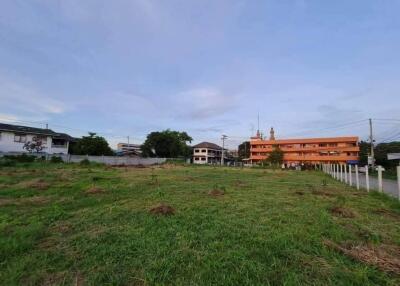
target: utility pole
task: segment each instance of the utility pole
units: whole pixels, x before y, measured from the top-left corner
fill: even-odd
[[[46,129],[48,129],[48,123],[46,123]]]
[[[370,131],[370,144],[371,149],[370,154],[371,162],[371,166],[373,169],[375,164],[374,151],[374,146],[373,133],[372,120],[370,117],[369,121]]]
[[[222,145],[221,160],[221,166],[225,165],[224,164],[224,145],[225,141],[228,137],[226,135],[222,135]]]
[[[127,140],[129,146],[130,141],[130,137],[128,136],[127,135]]]

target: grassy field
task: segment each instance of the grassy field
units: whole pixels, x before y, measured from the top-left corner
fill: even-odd
[[[400,285],[400,205],[396,200],[377,193],[367,193],[347,187],[319,172],[311,171],[302,172],[165,165],[151,168],[114,168],[96,165],[87,166],[44,163],[33,163],[0,168],[0,285],[307,285]]]

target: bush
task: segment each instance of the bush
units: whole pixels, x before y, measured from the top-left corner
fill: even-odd
[[[28,155],[24,153],[25,154],[17,155],[6,155],[3,157],[7,160],[8,160],[20,163],[30,163],[35,161],[36,157],[31,155]]]
[[[0,167],[12,167],[16,166],[16,162],[14,161],[12,161],[8,159],[2,159],[4,160],[0,160]]]
[[[61,157],[56,156],[52,156],[54,157],[51,157],[50,162],[53,163],[62,163],[64,162]]]
[[[79,164],[83,166],[86,166],[90,165],[90,161],[87,159],[83,159],[85,160],[82,160]]]

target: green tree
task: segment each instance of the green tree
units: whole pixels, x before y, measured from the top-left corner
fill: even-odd
[[[84,136],[75,143],[71,148],[71,154],[80,155],[92,155],[96,156],[105,155],[114,155],[114,152],[113,152],[105,138],[100,136],[96,136],[96,133],[89,132],[89,136]]]
[[[364,166],[368,164],[368,155],[370,152],[370,143],[369,143],[365,141],[360,141],[359,144],[360,151],[359,152],[359,164],[362,166]]]
[[[284,156],[284,152],[277,146],[275,146],[273,151],[271,152],[266,160],[267,163],[269,163],[274,166],[278,166],[282,164],[283,162]]]
[[[146,139],[141,148],[143,157],[157,157],[168,158],[187,157],[191,155],[191,147],[187,145],[187,142],[191,142],[193,140],[186,132],[182,132],[174,131],[168,129],[160,132],[152,132],[148,134]]]
[[[248,141],[246,141],[242,143],[238,146],[238,155],[240,160],[245,159],[250,157],[250,142]]]
[[[391,160],[387,160],[387,153],[400,153],[400,142],[396,141],[395,142],[381,143],[374,146],[375,159],[375,163],[389,169],[395,168],[398,164],[398,162]],[[360,149],[359,156],[359,161],[361,166],[367,165],[368,155],[370,152],[370,143],[363,141],[359,142]]]

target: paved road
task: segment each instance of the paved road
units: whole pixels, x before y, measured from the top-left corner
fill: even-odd
[[[398,185],[396,180],[384,179],[383,180],[383,191],[388,194],[389,194],[394,197],[398,198],[399,196]],[[377,177],[369,176],[370,188],[370,190],[378,190],[378,179]],[[365,174],[361,173],[359,174],[360,186],[361,187],[366,188],[366,178]],[[354,187],[356,184],[356,176],[354,172],[352,175],[352,183]]]

